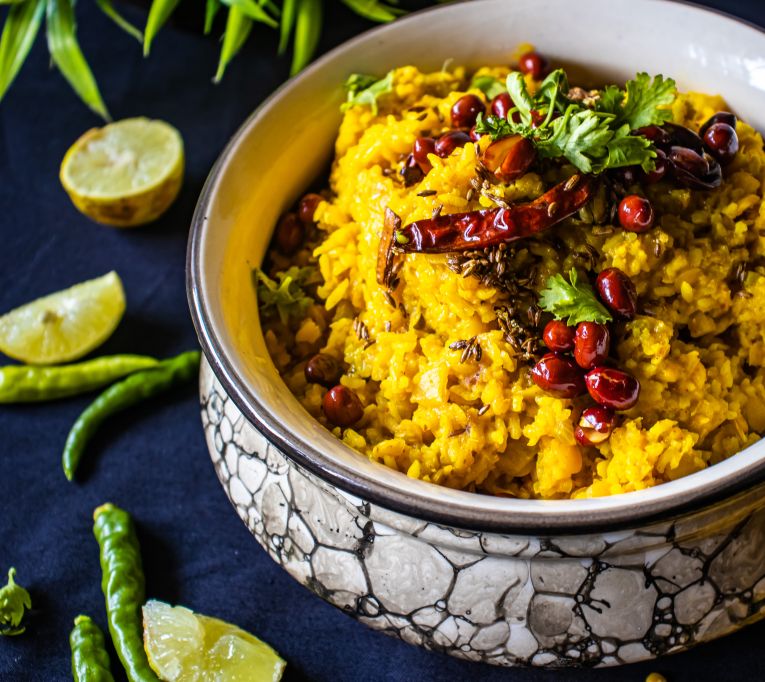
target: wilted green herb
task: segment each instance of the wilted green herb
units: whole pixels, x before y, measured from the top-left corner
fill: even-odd
[[[574,326],[581,322],[588,321],[603,323],[611,321],[612,317],[608,311],[597,299],[587,280],[579,281],[577,271],[572,268],[569,274],[569,282],[561,273],[547,279],[545,290],[540,291],[539,304],[542,309],[554,315],[555,319],[567,319],[568,326]]]
[[[383,78],[378,80],[375,77],[364,74],[352,74],[347,80],[344,86],[347,92],[347,100],[340,108],[344,111],[353,106],[369,105],[374,115],[378,113],[377,99],[380,95],[392,92],[393,86],[393,71],[391,71]]]
[[[8,583],[0,589],[0,634],[9,636],[22,634],[26,629],[21,624],[26,610],[31,609],[31,599],[27,590],[15,583],[16,568],[11,567],[8,572]]]
[[[276,280],[271,278],[258,268],[254,268],[253,272],[257,295],[261,310],[267,314],[275,310],[283,323],[287,323],[290,317],[299,317],[305,314],[308,307],[314,303],[314,299],[307,295],[304,290],[304,286],[316,283],[318,275],[316,268],[292,266],[288,270],[275,273]]]

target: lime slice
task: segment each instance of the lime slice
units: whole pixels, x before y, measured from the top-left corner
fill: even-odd
[[[125,297],[122,283],[116,272],[112,271],[104,276],[78,284],[69,288],[32,301],[13,310],[0,317],[0,351],[13,358],[31,364],[54,364],[78,359],[102,344],[112,333],[121,319],[125,309]]]
[[[60,180],[75,206],[84,214],[97,222],[120,227],[141,225],[157,219],[174,201],[182,184],[184,169],[184,150],[181,135],[174,127],[162,121],[143,118],[130,118],[87,131],[67,151],[60,168]]]
[[[144,645],[150,665],[160,678],[167,682],[278,682],[281,678],[286,664],[272,648],[252,635],[233,625],[217,619],[197,614],[182,606],[173,607],[161,601],[150,600],[143,606]]]

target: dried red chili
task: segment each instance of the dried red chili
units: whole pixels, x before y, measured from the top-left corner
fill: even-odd
[[[532,236],[549,228],[579,210],[592,196],[597,182],[591,177],[585,176],[575,183],[571,179],[557,185],[533,201],[505,208],[495,208],[447,215],[413,222],[394,231],[394,243],[401,251],[416,253],[443,253],[479,249]]]

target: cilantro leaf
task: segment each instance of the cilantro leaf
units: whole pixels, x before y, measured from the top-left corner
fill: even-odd
[[[626,124],[615,131],[613,138],[606,145],[608,153],[606,160],[602,164],[602,168],[615,168],[635,165],[639,165],[647,172],[654,170],[656,153],[651,142],[643,136],[630,134],[630,127]]]
[[[569,282],[561,273],[547,279],[546,288],[540,293],[539,305],[544,310],[553,314],[555,318],[560,320],[566,318],[568,326],[574,326],[581,322],[590,321],[602,324],[611,321],[612,317],[604,306],[598,301],[589,284],[586,280],[579,282],[576,270],[572,268],[569,274]]]
[[[257,296],[263,313],[268,313],[275,310],[285,325],[291,317],[298,317],[304,314],[309,306],[314,303],[314,299],[305,294],[303,287],[309,284],[315,283],[316,268],[310,267],[302,267],[292,266],[288,270],[276,273],[277,281],[271,278],[258,268],[253,269],[253,273]]]
[[[377,115],[378,111],[377,99],[380,95],[392,92],[393,88],[393,71],[389,71],[385,77],[379,80],[372,76],[364,74],[351,74],[344,85],[347,92],[347,100],[341,106],[341,110],[344,111],[351,107],[367,105],[371,108],[374,115]]]
[[[675,100],[676,86],[674,79],[664,78],[661,74],[657,75],[652,79],[647,73],[638,73],[634,79],[627,82],[623,92],[615,86],[609,86],[602,92],[598,107],[598,111],[615,114],[615,126],[627,125],[633,130],[647,125],[660,124],[671,119],[672,115],[668,107]]]
[[[608,155],[607,145],[613,136],[613,132],[610,128],[610,118],[587,109],[576,110],[575,105],[570,105],[563,116],[553,120],[550,125],[553,132],[550,138],[536,142],[540,156],[550,158],[564,157],[585,174],[593,172],[593,161]]]
[[[608,113],[615,115],[621,111],[621,105],[624,99],[625,94],[617,85],[609,85],[602,90],[596,104],[597,111]]]
[[[506,92],[505,86],[501,81],[490,75],[484,75],[480,76],[475,76],[472,80],[470,87],[472,89],[478,89],[482,91],[486,97],[490,100],[500,94]]]
[[[31,599],[27,590],[15,583],[15,568],[11,567],[8,572],[8,583],[0,589],[0,635],[20,635],[26,630],[21,624],[25,611],[31,608]]]
[[[524,80],[520,72],[514,71],[509,74],[506,81],[506,87],[514,104],[520,115],[522,122],[527,126],[531,124],[531,111],[535,105],[534,101],[529,93]]]
[[[569,83],[565,71],[560,68],[551,72],[541,83],[535,96],[535,100],[547,100],[553,103],[558,99],[565,103],[569,89]]]
[[[491,115],[485,118],[480,112],[476,118],[475,129],[476,133],[481,134],[489,134],[493,141],[508,136],[515,132],[513,126],[507,119],[501,118]]]

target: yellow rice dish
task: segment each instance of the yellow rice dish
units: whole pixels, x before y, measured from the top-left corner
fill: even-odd
[[[633,281],[640,302],[634,319],[613,322],[611,361],[640,381],[638,404],[619,413],[609,438],[593,447],[582,447],[573,436],[578,418],[590,397],[560,398],[544,390],[530,379],[531,361],[510,344],[494,309],[514,303],[509,293],[465,272],[465,262],[443,253],[407,253],[401,256],[394,300],[377,279],[378,254],[387,208],[407,222],[531,201],[577,170],[567,163],[541,165],[513,180],[494,184],[490,192],[476,191],[476,169],[492,139],[487,134],[444,157],[430,155],[431,170],[407,187],[400,174],[417,136],[447,132],[453,105],[467,93],[490,100],[475,84],[482,75],[503,83],[510,68],[486,67],[473,74],[461,68],[426,74],[411,66],[391,71],[386,89],[368,104],[346,106],[337,139],[329,183],[312,215],[316,224],[293,254],[272,251],[264,268],[270,275],[296,265],[319,268],[315,278],[304,286],[314,299],[294,317],[261,313],[267,346],[287,385],[309,412],[355,450],[380,463],[423,481],[486,494],[543,499],[594,497],[644,489],[700,470],[732,455],[758,440],[765,429],[765,203],[765,155],[762,137],[743,121],[736,124],[739,152],[724,169],[721,186],[704,192],[665,180],[639,188],[657,212],[654,226],[645,232],[623,230],[605,207],[601,188],[588,205],[539,236],[515,242],[511,260],[530,273],[529,288],[540,292],[549,278],[576,268],[583,273],[617,267]],[[329,423],[322,408],[326,387],[306,380],[306,361],[318,352],[332,356],[343,368],[339,382],[358,396],[364,415],[344,429]],[[672,121],[694,130],[727,105],[719,96],[678,92],[670,105]],[[539,84],[529,73],[523,78],[530,93],[536,92]]]

